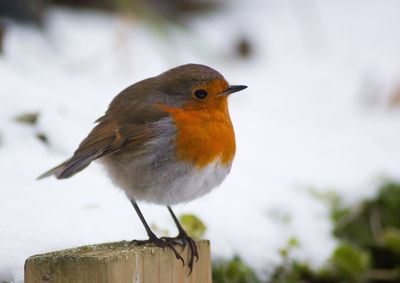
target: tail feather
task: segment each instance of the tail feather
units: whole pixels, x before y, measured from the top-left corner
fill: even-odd
[[[38,180],[54,175],[57,179],[63,179],[68,178],[77,173],[85,168],[90,164],[93,159],[91,158],[74,158],[74,157],[67,160],[61,164],[53,168],[39,176],[37,179]]]
[[[80,144],[78,148],[74,153],[73,156],[61,164],[40,175],[37,179],[42,179],[53,175],[58,179],[64,179],[70,177],[84,169],[93,161],[106,155],[108,155],[120,150],[123,145],[128,141],[131,135],[121,132],[121,130],[117,124],[115,119],[110,119],[106,120],[104,116],[98,120],[99,123]],[[138,127],[132,127],[137,131]],[[140,132],[136,136],[141,137]]]
[[[64,169],[64,168],[66,165],[70,160],[67,160],[61,164],[49,170],[37,177],[37,181],[38,180],[55,175],[57,179],[58,177],[62,172]]]

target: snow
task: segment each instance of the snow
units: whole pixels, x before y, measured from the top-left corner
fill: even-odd
[[[0,57],[0,164],[1,178],[0,195],[2,211],[0,215],[0,281],[23,282],[23,260],[34,254],[87,244],[145,238],[145,233],[127,198],[110,183],[100,166],[95,164],[73,178],[61,181],[53,179],[34,180],[39,174],[69,157],[91,128],[95,119],[102,115],[113,96],[128,85],[177,65],[192,62],[209,65],[220,71],[232,83],[249,85],[248,89],[230,97],[230,110],[237,137],[237,154],[231,174],[221,186],[205,197],[187,204],[176,206],[176,213],[195,213],[206,223],[208,230],[206,237],[211,240],[214,258],[231,256],[236,253],[263,274],[279,262],[278,250],[293,235],[299,238],[301,246],[296,256],[317,265],[322,263],[334,248],[335,242],[331,237],[327,209],[306,192],[310,187],[320,190],[336,189],[350,202],[373,194],[377,183],[383,176],[400,178],[400,152],[399,111],[387,107],[386,103],[392,90],[400,84],[400,33],[399,2],[394,0],[304,1],[237,1],[232,2],[224,13],[216,13],[191,20],[189,30],[168,27],[162,36],[144,23],[106,14],[53,9],[49,13],[44,32],[28,26],[9,24],[5,40],[5,56]],[[174,233],[174,227],[166,209],[155,205],[141,204],[142,210],[148,221]],[[254,56],[247,60],[234,58],[234,43],[244,34],[254,46]],[[17,114],[34,111],[41,112],[37,126],[20,125],[13,120]],[[49,147],[34,136],[38,132],[44,132],[49,139]],[[287,225],[278,220],[279,216],[289,215],[291,220]]]

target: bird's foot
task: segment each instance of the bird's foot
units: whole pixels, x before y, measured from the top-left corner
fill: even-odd
[[[181,231],[176,237],[162,237],[161,240],[162,240],[169,243],[173,246],[177,245],[183,247],[181,248],[185,248],[187,244],[190,250],[190,258],[188,264],[189,271],[189,275],[191,274],[193,267],[194,262],[195,258],[197,262],[198,258],[199,258],[198,254],[198,250],[195,242],[185,231]]]
[[[175,256],[178,260],[182,261],[182,264],[184,264],[184,261],[182,257],[176,249],[173,243],[169,241],[167,241],[163,238],[158,238],[155,234],[151,233],[153,234],[149,234],[149,239],[147,240],[135,240],[131,241],[131,245],[132,244],[140,246],[139,245],[153,244],[164,249],[165,247],[170,248],[173,252]]]

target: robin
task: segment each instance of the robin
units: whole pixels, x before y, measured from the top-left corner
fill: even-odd
[[[185,232],[171,208],[172,205],[193,200],[209,192],[223,181],[230,171],[235,152],[235,136],[229,114],[227,101],[230,94],[248,88],[243,85],[230,85],[219,72],[207,66],[195,64],[186,64],[169,70],[157,76],[143,80],[128,87],[114,98],[104,116],[96,120],[97,124],[81,143],[71,158],[40,176],[39,179],[53,175],[58,179],[69,178],[87,167],[92,161],[96,160],[102,163],[113,183],[124,190],[145,228],[149,239],[144,241],[132,241],[137,244],[153,243],[157,246],[170,248],[178,259],[185,263],[174,246],[189,247],[190,251],[188,266],[191,273],[194,261],[198,259],[198,252],[194,240]],[[158,238],[151,230],[139,208],[137,201],[144,201],[163,205],[167,207],[178,229],[178,235],[172,238],[166,237]]]

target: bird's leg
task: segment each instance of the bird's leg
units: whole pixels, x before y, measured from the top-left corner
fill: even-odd
[[[150,228],[145,219],[137,204],[135,200],[131,200],[131,202],[142,223],[146,230],[147,234],[149,238],[148,240],[134,240],[131,242],[132,244],[141,245],[152,243],[153,243],[157,246],[163,248],[167,247],[171,249],[174,253],[177,259],[182,261],[184,265],[184,261],[180,254],[177,251],[172,243],[163,239],[158,238]]]
[[[177,218],[173,212],[170,206],[167,206],[168,210],[171,215],[176,226],[178,230],[178,234],[175,238],[163,237],[162,239],[175,245],[180,245],[184,248],[187,244],[188,245],[191,253],[190,258],[188,265],[189,269],[189,275],[192,271],[194,260],[194,259],[198,260],[199,257],[197,247],[195,242],[187,233],[182,227]]]

